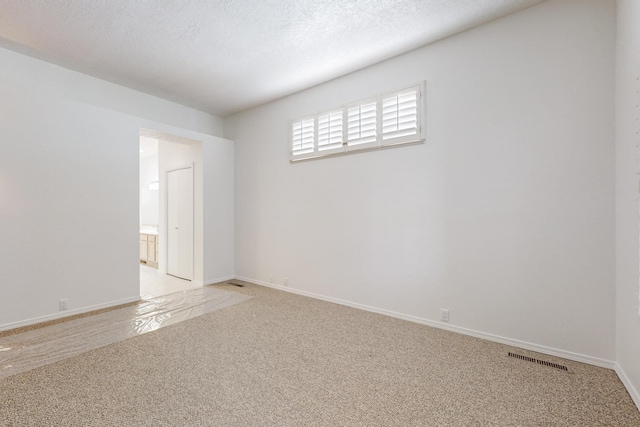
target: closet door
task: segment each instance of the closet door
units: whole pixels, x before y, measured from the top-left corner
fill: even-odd
[[[167,222],[168,226],[167,243],[167,271],[170,275],[189,280],[193,279],[194,226],[193,191],[193,168],[187,168],[167,172]]]

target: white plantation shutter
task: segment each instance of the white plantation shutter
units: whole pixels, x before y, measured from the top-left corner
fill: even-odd
[[[371,103],[362,104],[348,108],[347,113],[347,141],[349,146],[352,146],[376,142],[377,138],[377,102],[369,102]]]
[[[410,90],[399,92],[390,97],[385,97],[382,102],[382,141],[400,138],[404,141],[410,137],[417,136],[419,132],[418,125],[419,116],[418,111],[418,97],[419,93],[417,87]]]
[[[342,139],[343,131],[343,115],[342,111],[336,111],[322,115],[318,117],[318,150],[323,151],[338,148],[342,148],[343,138]]]
[[[424,83],[411,87],[354,103],[292,122],[291,127],[291,161],[343,154],[355,151],[372,150],[392,146],[424,142],[424,127],[422,122],[424,110],[423,101]]]
[[[307,119],[292,124],[292,154],[293,156],[311,153],[314,151],[314,119]]]

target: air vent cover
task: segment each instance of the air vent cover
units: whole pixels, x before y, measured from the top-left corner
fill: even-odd
[[[568,371],[568,368],[566,366],[553,363],[546,361],[525,356],[510,352],[508,354],[509,357],[513,357],[522,360],[536,363],[558,369],[566,371]]]
[[[238,287],[244,287],[244,285],[238,283],[232,282],[227,282],[228,285],[232,285]]]

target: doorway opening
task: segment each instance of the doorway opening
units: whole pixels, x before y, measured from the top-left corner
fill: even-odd
[[[202,286],[202,237],[202,217],[202,142],[152,130],[140,129],[140,180],[139,184],[140,208],[140,296],[151,297],[198,288]]]

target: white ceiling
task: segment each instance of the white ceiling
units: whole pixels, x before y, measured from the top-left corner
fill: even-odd
[[[224,117],[230,114],[271,101],[365,67],[450,35],[538,3],[544,0],[180,0],[108,0],[5,0],[0,2],[0,45],[72,69]]]

